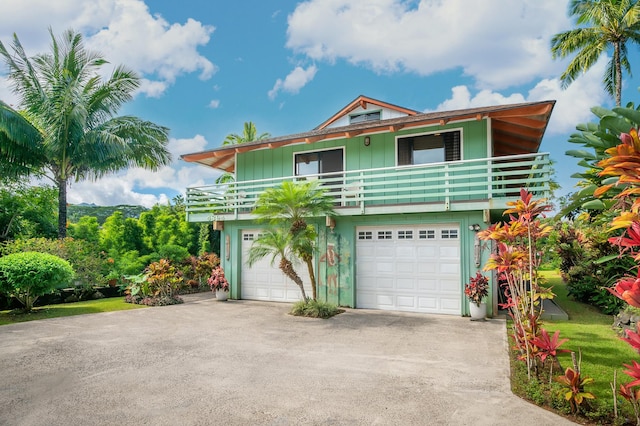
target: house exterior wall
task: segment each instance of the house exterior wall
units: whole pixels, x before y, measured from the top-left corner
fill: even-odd
[[[483,224],[483,214],[479,211],[465,212],[403,214],[368,216],[359,216],[339,217],[333,230],[326,227],[324,220],[311,221],[318,228],[317,252],[315,266],[319,299],[347,307],[356,307],[356,261],[355,257],[356,239],[356,228],[360,226],[385,224],[394,225],[454,223],[460,226],[460,266],[461,290],[478,269],[475,263],[474,232],[468,230],[469,224]],[[253,221],[233,221],[225,223],[225,228],[222,233],[221,262],[231,285],[230,297],[239,299],[241,294],[242,272],[242,264],[247,260],[242,258],[241,241],[241,230],[262,228],[265,224],[258,224]],[[462,291],[461,299],[462,315],[469,315],[467,300]],[[486,246],[481,251],[480,265],[485,265],[490,253]],[[489,315],[494,312],[495,300],[491,299],[487,301]],[[304,265],[300,264],[295,267],[301,276],[307,273]],[[492,287],[490,294],[497,294]],[[274,267],[278,267],[277,258]]]
[[[483,211],[454,212],[345,216],[339,216],[334,230],[327,228],[324,219],[312,221],[318,230],[317,253],[315,265],[319,299],[343,306],[356,307],[356,228],[360,226],[385,224],[394,225],[454,223],[460,226],[460,289],[477,270],[474,257],[474,232],[467,230],[470,224],[483,224]],[[440,126],[433,126],[369,135],[371,142],[369,146],[364,146],[364,136],[358,136],[353,138],[322,141],[311,144],[290,145],[274,149],[257,150],[237,154],[237,182],[290,176],[294,175],[294,153],[343,147],[345,170],[363,170],[396,166],[396,138],[448,130],[460,130],[462,134],[462,159],[487,158],[488,141],[487,120],[473,120]],[[221,251],[221,261],[231,285],[230,298],[241,298],[242,266],[245,261],[242,256],[242,230],[262,228],[266,225],[246,220],[226,220],[222,234]],[[462,290],[461,295],[462,315],[468,314],[468,303]],[[484,264],[488,257],[488,249],[483,249],[480,265]],[[488,300],[488,313],[494,312],[495,301]],[[303,265],[297,265],[296,269],[302,275],[307,273]],[[394,187],[393,181],[389,181],[388,186]],[[277,259],[273,267],[278,268]]]
[[[399,131],[369,135],[371,142],[370,146],[364,146],[364,135],[348,139],[339,139],[327,141],[321,141],[311,144],[303,144],[289,145],[281,148],[257,150],[237,154],[236,181],[246,181],[279,177],[290,176],[294,174],[294,154],[299,152],[312,151],[341,147],[345,148],[345,170],[360,170],[387,167],[392,167],[396,165],[396,137],[436,132],[446,130],[460,129],[462,133],[462,159],[484,158],[488,156],[487,149],[487,120],[474,120],[470,121],[453,123],[443,126],[431,126]]]

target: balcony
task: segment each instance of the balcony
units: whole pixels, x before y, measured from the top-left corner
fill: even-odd
[[[253,219],[252,211],[260,194],[267,188],[279,185],[282,181],[320,180],[322,184],[336,199],[336,214],[341,215],[356,215],[483,210],[505,210],[507,202],[518,198],[520,188],[526,188],[537,197],[549,197],[550,163],[548,153],[530,154],[411,166],[394,167],[349,171],[328,175],[291,176],[187,188],[186,199],[187,220],[191,222],[204,222],[218,220]]]

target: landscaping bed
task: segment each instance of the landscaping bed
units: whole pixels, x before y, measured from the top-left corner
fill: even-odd
[[[582,354],[581,373],[593,379],[593,383],[586,385],[584,390],[594,394],[595,400],[585,400],[577,416],[570,416],[572,420],[582,423],[626,425],[636,423],[630,404],[618,395],[617,399],[618,409],[618,418],[615,417],[613,395],[611,385],[614,380],[614,372],[617,371],[617,387],[632,380],[622,372],[626,368],[622,365],[639,358],[637,352],[619,337],[613,326],[614,316],[601,314],[596,308],[570,299],[567,294],[567,289],[557,272],[542,272],[556,295],[555,300],[569,315],[569,321],[544,321],[544,328],[550,333],[559,331],[561,338],[569,340],[560,347]],[[526,368],[513,351],[511,359],[512,375],[512,390],[518,395],[537,404],[569,417],[570,409],[563,397],[558,383],[545,381],[534,381],[527,383]],[[563,369],[572,366],[571,354],[562,352],[557,357]],[[555,375],[562,374],[559,370]]]

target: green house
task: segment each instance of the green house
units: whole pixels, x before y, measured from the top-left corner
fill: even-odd
[[[246,262],[246,253],[264,225],[256,223],[252,211],[257,198],[264,189],[288,181],[318,179],[336,198],[336,219],[318,217],[310,220],[318,229],[317,254],[315,262],[319,298],[347,307],[459,315],[468,315],[468,303],[464,294],[464,285],[488,259],[491,248],[476,238],[476,232],[501,217],[509,202],[518,199],[520,188],[526,188],[537,197],[548,197],[550,173],[549,155],[538,151],[555,102],[548,101],[484,107],[452,111],[422,113],[361,95],[316,128],[306,132],[184,155],[182,159],[235,174],[235,183],[187,188],[187,219],[192,222],[212,222],[222,233],[220,258],[231,285],[230,298],[290,302],[301,299],[299,288],[266,259],[250,267]],[[488,315],[497,313],[498,290],[492,278],[492,295],[488,303]],[[302,276],[308,275],[301,263],[297,268]]]

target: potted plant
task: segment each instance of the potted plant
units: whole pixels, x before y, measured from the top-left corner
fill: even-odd
[[[229,289],[229,284],[225,276],[223,268],[218,265],[212,268],[210,277],[208,278],[208,282],[211,289],[216,295],[216,299],[224,301],[227,300]]]
[[[489,295],[489,285],[488,278],[483,275],[478,271],[475,277],[471,277],[469,282],[465,286],[465,294],[469,300],[469,305],[471,320],[484,320],[486,313],[486,304],[483,300]]]

